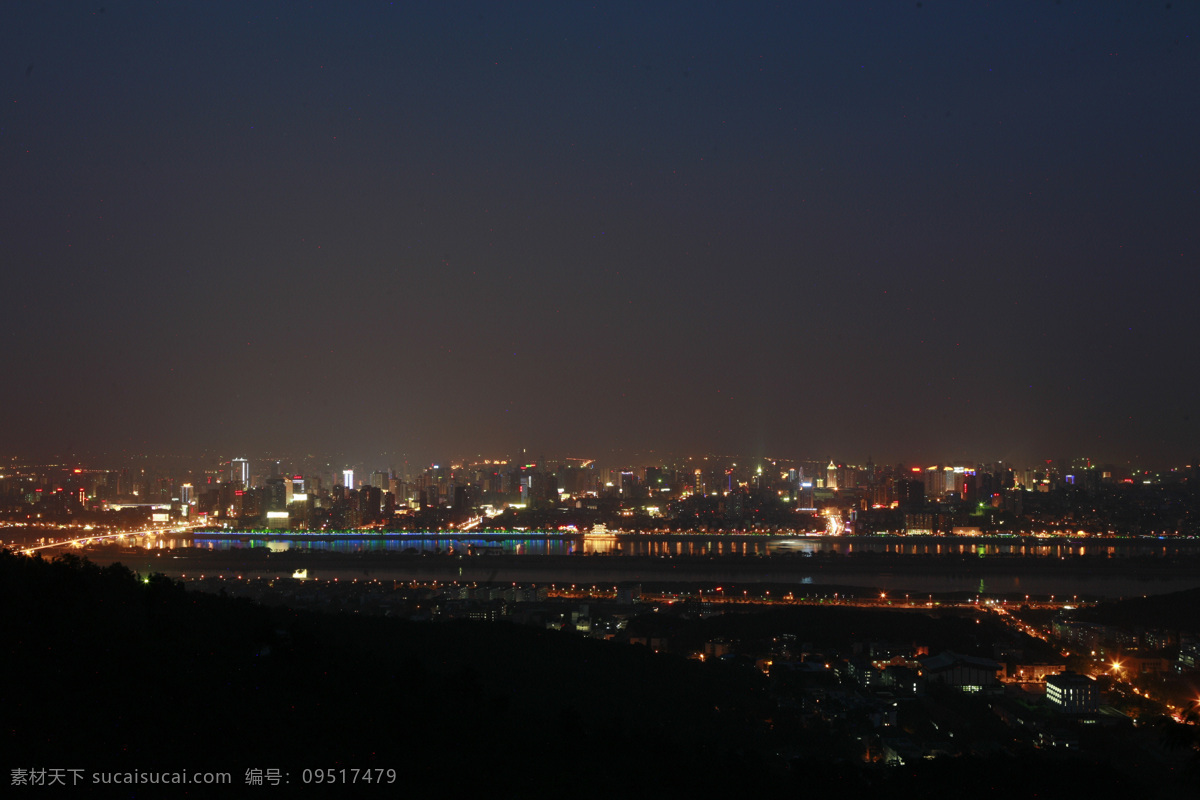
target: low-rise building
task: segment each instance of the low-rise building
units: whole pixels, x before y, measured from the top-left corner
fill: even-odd
[[[1049,677],[1061,673],[1064,668],[1064,664],[1016,664],[1009,675],[1008,680],[1019,683],[1039,683],[1044,681]]]
[[[980,691],[985,688],[997,685],[1004,667],[994,660],[979,657],[962,655],[951,651],[945,651],[937,655],[919,659],[923,676],[927,683],[937,682],[958,688],[963,691]]]

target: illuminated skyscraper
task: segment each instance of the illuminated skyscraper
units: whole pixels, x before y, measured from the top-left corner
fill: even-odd
[[[354,469],[345,469],[343,472],[343,486],[347,489],[355,489],[354,478]]]
[[[250,483],[250,472],[249,463],[246,458],[236,458],[231,460],[230,465],[230,478],[231,482],[240,482],[244,487],[248,487]]]

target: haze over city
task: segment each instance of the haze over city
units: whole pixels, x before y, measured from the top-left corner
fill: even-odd
[[[3,453],[38,459],[58,455],[337,453],[348,463],[383,464],[521,453],[648,461],[648,454],[728,453],[861,463],[1038,462],[1049,458],[1163,466],[1193,462],[1199,450],[1195,327],[1200,99],[1199,6],[1187,3],[872,3],[715,6],[607,4],[284,4],[258,1],[233,4],[8,4],[0,13],[0,156],[6,187],[0,246],[5,275]]]

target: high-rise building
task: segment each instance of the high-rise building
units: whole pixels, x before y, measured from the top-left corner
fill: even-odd
[[[655,493],[659,492],[665,487],[662,467],[646,467],[645,472],[645,483],[651,493]]]
[[[906,477],[895,480],[894,487],[898,507],[904,510],[911,510],[923,507],[925,502],[926,486],[922,481],[915,477],[911,478]]]
[[[278,477],[267,478],[264,493],[264,501],[266,510],[270,512],[286,511],[290,486],[290,482]]]
[[[309,496],[305,487],[305,478],[301,475],[297,474],[292,476],[287,485],[288,503],[307,503]]]
[[[193,492],[193,485],[190,483],[183,483],[180,488],[180,502],[184,505],[188,505],[191,503]]]
[[[230,465],[230,480],[233,482],[239,482],[245,487],[249,486],[250,482],[250,469],[248,460],[245,458],[236,458],[231,460]]]
[[[359,507],[362,523],[368,523],[378,521],[382,504],[382,492],[378,487],[372,486],[364,486],[359,494]]]
[[[355,488],[354,479],[354,469],[344,469],[342,474],[343,476],[343,486],[349,490]]]

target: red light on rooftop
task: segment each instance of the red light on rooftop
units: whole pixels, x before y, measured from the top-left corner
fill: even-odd
[[[76,474],[78,474],[82,473],[82,469],[78,468],[76,468],[72,471]]]

